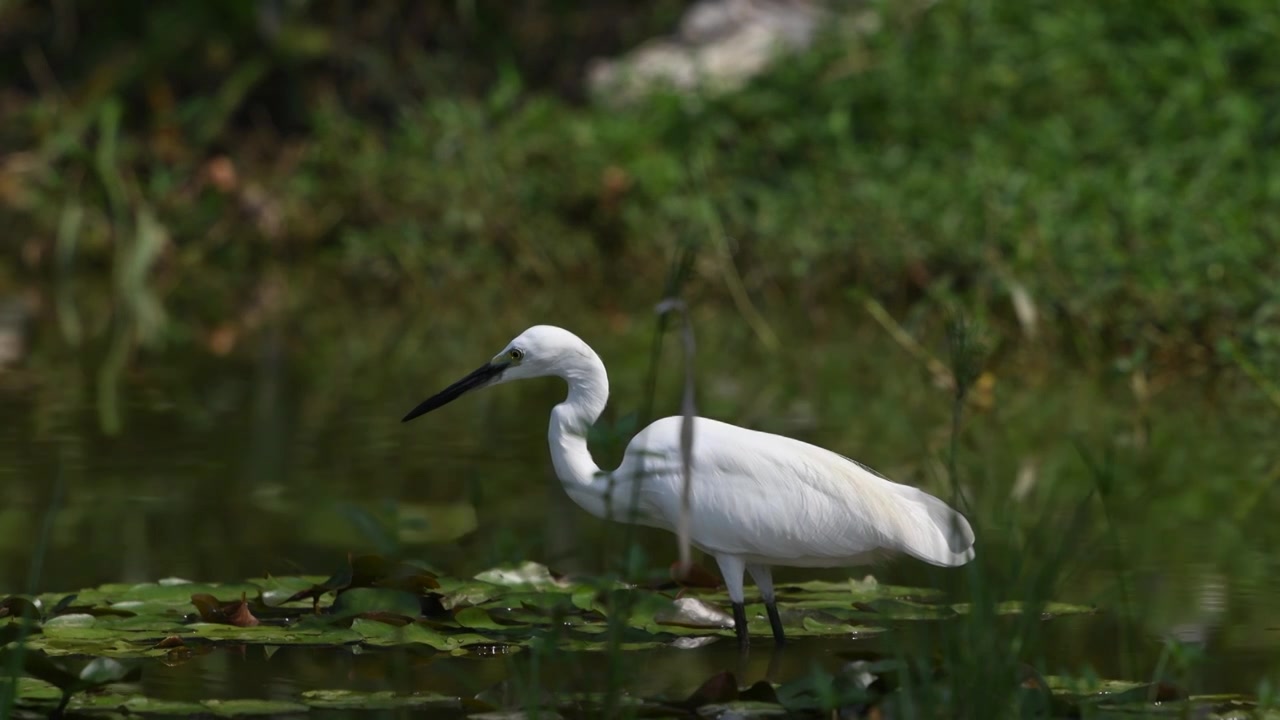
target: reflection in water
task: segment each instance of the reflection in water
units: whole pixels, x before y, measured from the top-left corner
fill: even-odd
[[[599,521],[578,510],[554,481],[547,455],[545,413],[564,393],[556,380],[497,388],[442,416],[403,427],[397,420],[420,393],[469,368],[479,348],[498,348],[527,318],[493,327],[441,327],[408,314],[370,313],[335,305],[312,319],[264,313],[260,330],[226,357],[187,346],[142,359],[123,378],[121,433],[109,438],[100,435],[81,351],[61,346],[56,332],[37,332],[24,369],[0,377],[0,417],[19,420],[0,424],[0,593],[23,590],[42,514],[51,506],[57,472],[66,476],[65,501],[53,516],[40,587],[49,590],[176,576],[212,581],[332,570],[349,551],[397,551],[453,573],[473,573],[497,563],[533,559],[567,572],[624,572],[634,550],[644,568],[667,568],[675,545],[666,533]],[[1099,604],[1109,613],[1049,623],[1046,664],[1052,669],[1144,678],[1158,667],[1170,637],[1213,660],[1199,666],[1204,690],[1252,692],[1260,678],[1277,673],[1280,584],[1269,493],[1256,487],[1273,462],[1262,455],[1277,433],[1250,395],[1220,387],[1213,398],[1193,387],[1142,398],[1143,445],[1125,444],[1139,410],[1125,387],[1072,371],[998,368],[993,408],[969,418],[960,442],[960,475],[979,539],[980,570],[998,592],[1016,599],[1051,556],[1062,557],[1047,590],[1062,600]],[[872,327],[848,334],[815,331],[804,318],[774,325],[802,355],[763,352],[734,319],[699,322],[700,357],[718,369],[698,401],[705,414],[799,437],[864,459],[897,479],[947,493],[939,453],[948,445],[949,399]],[[530,653],[480,658],[282,649],[270,656],[222,649],[175,667],[149,665],[144,681],[157,696],[287,697],[311,687],[385,688],[388,683],[466,695],[494,689],[509,678],[592,684],[600,656],[562,656],[552,668],[532,662]],[[592,340],[614,372],[610,426],[641,406],[650,335],[644,323],[604,328],[599,321],[575,319],[554,316]],[[680,697],[716,671],[738,667],[736,645],[721,641],[697,650],[656,650],[631,657],[634,692]],[[780,570],[778,580],[873,574],[883,581],[941,587],[963,600],[973,576],[901,563],[843,571]],[[779,680],[840,659],[838,652],[885,641],[804,641],[774,660]],[[1108,459],[1112,482],[1102,493],[1076,448],[1077,443]],[[678,393],[675,371],[663,376],[656,405],[673,411]],[[750,655],[746,680],[770,673],[768,652]],[[622,444],[596,449],[605,465],[621,453]],[[547,317],[550,306],[532,306],[529,316]],[[680,367],[674,348],[663,367]]]
[[[167,699],[249,697],[288,700],[309,689],[392,690],[403,693],[438,692],[449,696],[480,697],[494,704],[511,706],[529,701],[528,688],[539,687],[551,692],[594,692],[605,686],[610,668],[600,653],[540,653],[529,650],[481,657],[401,650],[351,652],[348,648],[320,649],[285,646],[268,653],[260,647],[221,647],[176,664],[149,663],[142,681],[145,695]],[[714,673],[732,671],[744,687],[761,679],[780,684],[804,676],[817,666],[831,673],[854,658],[893,653],[936,630],[909,628],[900,636],[888,635],[862,640],[796,639],[780,650],[763,645],[745,657],[731,637],[689,651],[671,648],[634,652],[624,656],[621,674],[626,692],[635,697],[685,698]],[[1078,673],[1091,668],[1105,677],[1119,675],[1114,619],[1099,615],[1058,619],[1046,624],[1046,645],[1056,649],[1049,672]],[[1183,687],[1189,691],[1254,692],[1261,655],[1224,653]],[[1154,638],[1141,647],[1140,665],[1150,668],[1159,662],[1162,648]]]

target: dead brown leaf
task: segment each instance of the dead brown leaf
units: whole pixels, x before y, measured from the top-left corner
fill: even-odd
[[[233,625],[239,627],[249,627],[258,625],[259,621],[249,609],[246,595],[242,593],[242,599],[225,603],[208,594],[195,594],[191,596],[191,602],[196,606],[201,618],[205,622]]]

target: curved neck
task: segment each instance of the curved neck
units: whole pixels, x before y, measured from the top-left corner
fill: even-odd
[[[552,410],[548,438],[552,458],[556,473],[570,498],[583,509],[598,517],[617,516],[617,507],[610,508],[605,496],[610,484],[607,474],[603,473],[591,456],[587,443],[588,432],[603,411],[608,398],[608,380],[605,368],[597,354],[584,344],[582,352],[558,374],[568,383],[568,397]]]

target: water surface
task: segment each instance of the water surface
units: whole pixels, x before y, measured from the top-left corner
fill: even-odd
[[[191,324],[164,345],[135,348],[119,376],[104,376],[105,342],[68,343],[53,312],[35,312],[24,359],[0,378],[0,591],[61,590],[174,576],[226,582],[271,573],[328,573],[349,551],[404,554],[456,575],[531,558],[567,573],[618,572],[640,551],[639,565],[661,572],[674,558],[674,540],[663,532],[612,525],[584,514],[563,495],[552,473],[545,443],[547,412],[564,392],[555,379],[509,385],[480,392],[406,426],[398,419],[418,401],[488,358],[527,325],[553,318],[593,343],[611,370],[614,396],[592,442],[602,467],[615,464],[646,405],[653,323],[646,304],[631,313],[550,299],[494,306],[444,293],[411,308],[373,308],[354,298],[286,307],[258,325],[234,330]],[[1045,657],[1026,657],[1055,671],[1151,677],[1171,637],[1201,657],[1178,678],[1201,691],[1254,693],[1263,678],[1280,678],[1280,564],[1277,560],[1275,412],[1245,381],[1173,371],[1149,397],[1133,392],[1133,375],[1086,362],[1045,362],[1045,353],[1012,338],[987,363],[995,388],[968,409],[957,447],[957,469],[978,539],[981,576],[995,593],[1015,600],[1037,570],[1050,569],[1056,599],[1100,605],[1100,615],[1050,622]],[[697,312],[699,405],[704,414],[824,445],[948,498],[951,400],[926,369],[850,303],[819,316],[789,307],[765,308],[779,346],[769,351],[731,309]],[[465,658],[282,648],[272,656],[221,649],[173,668],[156,662],[143,674],[148,693],[161,697],[287,697],[309,687],[412,688],[462,694],[499,691],[513,678],[594,687],[597,661],[569,655],[557,672],[532,667],[529,656]],[[689,651],[667,649],[639,654],[628,686],[636,693],[685,694],[712,673],[739,663],[730,643]],[[850,647],[882,647],[893,635],[875,640],[798,641],[770,668],[766,649],[752,654],[745,679],[786,679],[817,664],[835,666]],[[884,582],[936,586],[965,601],[975,576],[965,570],[937,570],[906,560],[868,569],[780,572],[780,580],[872,574]],[[669,341],[660,357],[655,410],[669,415],[677,406],[680,355]],[[941,334],[926,316],[910,329],[942,357]],[[47,524],[49,544],[33,579],[32,557]]]

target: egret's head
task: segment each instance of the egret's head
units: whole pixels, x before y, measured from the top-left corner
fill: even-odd
[[[575,335],[558,327],[540,325],[529,328],[514,339],[487,363],[420,404],[403,418],[401,422],[406,422],[451,402],[469,391],[518,379],[557,375],[562,377],[583,358],[594,357],[594,353]]]

